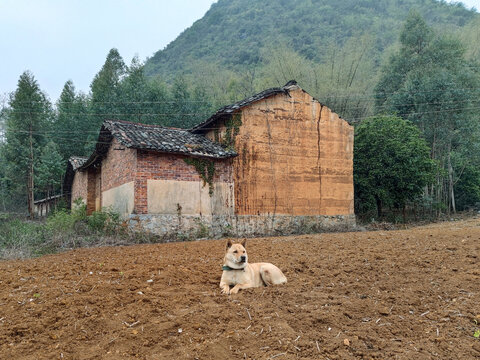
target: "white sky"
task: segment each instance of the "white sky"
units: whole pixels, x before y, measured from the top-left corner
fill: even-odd
[[[71,79],[78,90],[88,92],[90,83],[103,64],[110,48],[116,47],[128,65],[135,54],[143,61],[175,39],[180,33],[202,17],[216,0],[0,0],[0,95],[15,90],[19,76],[26,70],[32,71],[40,86],[50,97],[53,102],[57,100],[66,81]]]
[[[142,61],[163,48],[196,20],[200,19],[216,0],[0,0],[0,95],[15,90],[19,76],[25,70],[31,70],[42,88],[50,96],[51,100],[56,101],[66,81],[71,79],[78,90],[88,92],[90,84],[94,76],[100,69],[110,48],[116,47],[128,65],[136,53]],[[465,6],[480,9],[480,0],[464,0]]]

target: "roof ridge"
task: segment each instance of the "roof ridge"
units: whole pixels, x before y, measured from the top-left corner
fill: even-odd
[[[154,124],[148,124],[124,120],[114,119],[105,119],[104,122],[109,122],[113,124],[118,123],[120,123],[130,125],[148,127],[154,128],[158,128],[172,130],[188,131],[188,129],[177,128],[173,127],[168,127],[160,125]]]
[[[188,131],[195,133],[203,128],[207,126],[218,118],[224,115],[230,115],[234,112],[257,101],[259,101],[278,94],[280,93],[284,93],[288,95],[290,90],[296,85],[299,89],[298,83],[294,80],[289,80],[284,86],[280,87],[274,87],[266,89],[260,92],[254,94],[234,103],[227,105],[223,107],[218,110],[206,120],[196,125]]]

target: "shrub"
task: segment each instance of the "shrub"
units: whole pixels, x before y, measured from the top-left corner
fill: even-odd
[[[94,244],[114,244],[122,240],[118,238],[120,228],[120,216],[111,209],[104,209],[89,216],[86,215],[86,206],[82,203],[70,212],[64,209],[53,212],[44,222],[38,222],[7,216],[0,216],[0,258],[22,258],[36,256],[57,252],[62,249],[75,248],[81,246],[88,246]],[[113,233],[116,238],[109,238]]]
[[[54,232],[69,232],[73,231],[75,223],[77,220],[74,214],[71,213],[66,210],[60,210],[51,214],[47,219],[46,226],[49,231]]]
[[[45,243],[47,236],[45,229],[41,224],[29,221],[24,221],[18,218],[0,222],[0,258],[30,257],[36,254],[35,249],[41,247],[43,243]]]
[[[103,208],[102,211],[94,212],[87,219],[88,226],[94,231],[100,232],[104,231],[106,233],[110,234],[114,232],[119,229],[120,221],[120,215],[111,208]]]

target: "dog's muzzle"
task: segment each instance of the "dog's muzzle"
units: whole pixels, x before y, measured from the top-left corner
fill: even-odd
[[[246,256],[241,256],[240,259],[240,263],[245,263],[246,261]]]

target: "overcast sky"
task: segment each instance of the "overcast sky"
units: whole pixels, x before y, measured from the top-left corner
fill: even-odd
[[[100,69],[110,48],[116,47],[128,65],[136,53],[142,61],[164,47],[195,21],[201,18],[216,0],[0,0],[0,95],[15,90],[19,76],[25,70],[31,70],[42,88],[50,97],[52,101],[56,101],[66,81],[71,79],[78,90],[88,92],[90,84],[94,76]],[[480,9],[480,0],[464,0],[466,6]]]

